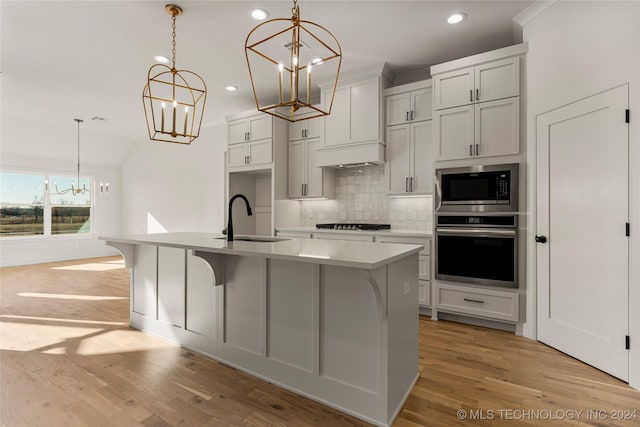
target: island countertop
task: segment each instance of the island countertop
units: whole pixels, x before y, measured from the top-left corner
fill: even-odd
[[[372,270],[388,264],[420,251],[424,246],[418,245],[387,243],[377,243],[350,241],[325,240],[290,238],[275,242],[260,242],[236,240],[232,242],[227,242],[223,235],[211,233],[193,232],[162,233],[120,236],[100,236],[101,240],[112,242],[155,245],[230,255],[253,256],[257,257],[297,261],[302,262],[349,267]],[[238,234],[237,238],[244,237]]]

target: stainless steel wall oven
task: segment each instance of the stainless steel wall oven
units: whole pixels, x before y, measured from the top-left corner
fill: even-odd
[[[493,286],[512,287],[517,287],[517,249],[518,245],[517,230],[517,217],[513,215],[504,216],[438,215],[436,219],[435,248],[436,248],[435,261],[436,279]]]

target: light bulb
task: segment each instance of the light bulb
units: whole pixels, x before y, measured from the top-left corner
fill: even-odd
[[[279,71],[283,71],[284,69],[284,65],[281,63],[278,64],[278,69]]]
[[[454,13],[456,14],[452,14],[447,20],[448,23],[451,24],[455,24],[459,23],[465,19],[466,18],[466,14],[462,13]]]
[[[293,56],[292,61],[293,65],[296,66],[297,66],[298,62],[298,60],[297,56]]]

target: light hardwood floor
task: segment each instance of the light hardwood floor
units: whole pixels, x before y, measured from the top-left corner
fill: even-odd
[[[101,258],[0,269],[1,306],[0,321],[1,426],[316,426],[356,426],[367,425],[358,420],[143,333],[128,328],[129,304],[129,274],[119,258]],[[640,392],[631,389],[624,383],[542,344],[509,333],[420,317],[420,377],[394,426],[448,426],[461,425],[504,426],[549,425],[640,426]],[[633,418],[620,421],[610,419],[617,414]],[[457,411],[464,411],[466,419],[459,419]]]

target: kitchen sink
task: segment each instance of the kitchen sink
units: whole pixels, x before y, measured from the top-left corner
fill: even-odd
[[[284,238],[264,236],[255,236],[242,235],[234,237],[234,241],[262,242],[266,242],[270,243],[290,240],[292,240],[288,238]],[[214,239],[226,239],[226,237],[218,237]]]

